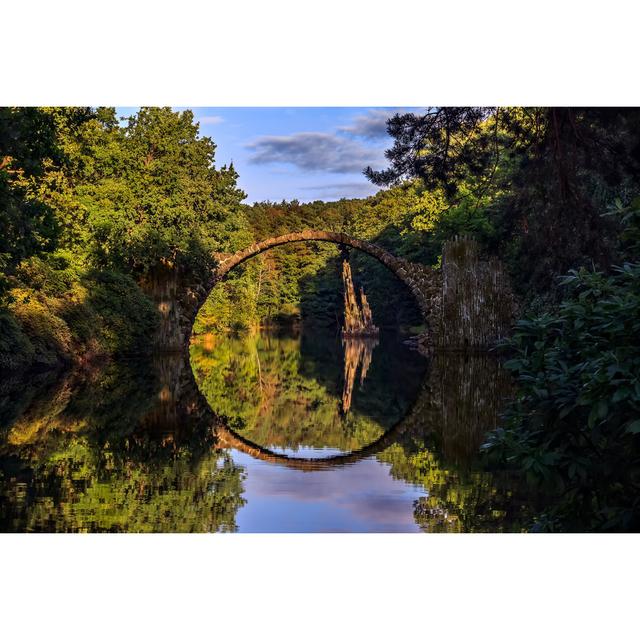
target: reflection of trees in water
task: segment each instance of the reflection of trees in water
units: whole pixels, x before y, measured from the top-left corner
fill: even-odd
[[[339,335],[315,331],[307,335],[275,334],[271,332],[241,337],[219,337],[209,346],[199,340],[191,347],[191,359],[198,386],[214,411],[230,427],[243,437],[263,447],[298,449],[303,446],[335,448],[345,452],[358,449],[378,438],[404,415],[418,391],[425,366],[424,358],[390,341],[380,343],[370,367],[371,351],[365,350],[358,356],[366,362],[360,370],[362,382],[367,381],[361,393],[351,392],[351,406],[347,416],[342,410],[342,395],[344,391],[343,349]],[[345,356],[357,366],[358,353]],[[388,371],[399,371],[393,380],[389,380]],[[354,383],[358,373],[356,369],[353,373]]]
[[[354,337],[346,337],[342,339],[342,343],[344,350],[344,380],[342,396],[342,412],[345,414],[349,412],[351,406],[353,390],[358,369],[360,366],[360,374],[359,383],[361,388],[365,380],[372,360],[374,348],[378,345],[378,338]]]
[[[213,450],[210,415],[198,405],[198,396],[191,393],[184,363],[174,359],[160,359],[153,368],[149,362],[140,367],[111,365],[90,375],[68,375],[38,392],[31,401],[21,404],[18,395],[12,404],[19,407],[7,421],[10,396],[5,395],[0,450],[0,467],[2,479],[1,529],[10,531],[210,531],[235,529],[235,513],[242,504],[242,470],[235,465],[227,453]],[[32,393],[31,386],[23,383],[25,398]]]
[[[243,470],[234,464],[228,451],[216,450],[211,414],[191,379],[190,366],[180,359],[162,358],[154,366],[108,366],[102,370],[61,377],[42,375],[32,383],[4,381],[0,401],[0,468],[2,475],[0,522],[3,530],[174,531],[234,530],[236,510],[242,505]],[[381,462],[389,464],[391,476],[423,487],[428,494],[414,504],[414,517],[424,531],[475,531],[518,530],[527,517],[526,505],[511,478],[492,475],[475,465],[475,457],[485,432],[496,424],[502,397],[509,394],[508,379],[492,358],[446,354],[436,356],[420,393],[406,394],[410,377],[417,385],[424,367],[413,366],[404,349],[395,353],[378,346],[361,396],[355,394],[349,416],[341,416],[342,368],[339,339],[333,342],[269,336],[242,341],[225,341],[192,350],[192,364],[203,390],[241,427],[242,435],[260,444],[260,436],[271,446],[328,445],[346,451],[363,449],[401,419],[402,427],[378,449],[369,451]],[[392,404],[399,386],[405,386],[405,398],[374,419],[363,408],[375,411]],[[389,380],[389,371],[398,372],[404,361],[408,375]]]
[[[408,425],[400,434],[397,442],[379,455],[379,459],[391,464],[391,473],[396,477],[425,487],[429,495],[418,500],[414,506],[414,518],[424,531],[486,531],[519,530],[527,523],[527,506],[524,488],[514,477],[489,473],[478,466],[478,453],[486,432],[496,426],[505,400],[512,390],[508,374],[501,368],[497,359],[490,356],[441,353],[433,356],[430,373]]]

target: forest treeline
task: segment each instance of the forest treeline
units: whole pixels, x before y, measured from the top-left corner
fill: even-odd
[[[502,347],[519,384],[518,396],[501,428],[492,434],[485,447],[493,463],[515,467],[558,499],[535,522],[540,530],[627,530],[640,528],[640,161],[640,109],[596,108],[443,108],[396,115],[387,122],[391,142],[384,171],[365,169],[366,176],[382,189],[372,198],[303,204],[296,202],[244,204],[234,167],[215,167],[215,142],[200,135],[192,112],[148,107],[120,123],[110,108],[0,108],[0,367],[17,368],[148,350],[158,318],[147,292],[157,270],[169,268],[196,277],[214,267],[213,252],[234,252],[256,239],[304,228],[336,229],[380,244],[397,255],[438,267],[443,241],[462,233],[475,237],[485,254],[501,257],[509,271],[523,311],[509,342]],[[197,321],[196,331],[242,329],[273,322],[341,322],[340,249],[327,245],[305,244],[282,247],[248,262],[212,293]],[[365,286],[377,324],[416,327],[421,321],[406,291],[366,257],[352,255],[355,282]]]
[[[389,130],[395,145],[387,152],[390,168],[380,172],[366,170],[371,180],[385,188],[370,198],[308,203],[289,202],[243,205],[234,167],[215,168],[215,143],[200,136],[191,112],[147,107],[122,123],[111,108],[5,108],[0,111],[0,293],[2,297],[0,353],[4,366],[51,362],[96,354],[144,350],[157,319],[144,291],[161,265],[200,275],[213,266],[213,251],[231,252],[255,240],[308,228],[343,231],[381,245],[396,255],[438,267],[443,242],[460,233],[474,236],[486,253],[500,256],[507,264],[517,290],[528,306],[543,306],[560,300],[555,278],[572,268],[606,269],[627,259],[635,241],[623,238],[625,222],[634,222],[633,205],[640,169],[637,110],[603,109],[435,109],[422,116],[408,113],[389,120]],[[249,329],[258,325],[298,322],[338,325],[342,321],[341,250],[330,244],[306,243],[278,248],[260,256],[230,274],[228,281],[214,290],[198,318],[195,331]],[[356,284],[364,286],[379,325],[421,329],[422,320],[410,295],[381,264],[357,252],[349,252]]]

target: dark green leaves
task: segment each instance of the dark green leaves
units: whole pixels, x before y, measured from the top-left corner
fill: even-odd
[[[567,296],[556,312],[523,319],[517,323],[512,339],[504,347],[512,356],[505,366],[517,377],[520,391],[506,418],[506,426],[490,434],[484,448],[493,458],[521,469],[531,481],[544,487],[548,494],[549,509],[540,519],[536,530],[543,530],[542,522],[553,522],[553,530],[618,530],[640,526],[640,517],[636,497],[640,491],[640,264],[626,263],[608,275],[581,270],[572,272],[562,279]]]

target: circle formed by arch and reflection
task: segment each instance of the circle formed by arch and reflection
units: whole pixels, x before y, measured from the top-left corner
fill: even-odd
[[[212,290],[228,273],[241,264],[254,257],[273,248],[293,243],[308,242],[327,242],[354,248],[374,258],[392,272],[412,293],[423,315],[426,316],[427,294],[433,271],[421,265],[415,265],[401,258],[396,257],[378,245],[358,239],[342,232],[308,230],[270,238],[253,244],[233,254],[218,255],[218,263],[211,280],[205,288],[205,295],[201,300],[195,315]],[[400,421],[383,433],[377,440],[357,451],[323,458],[298,458],[276,453],[243,437],[227,425],[219,423],[215,428],[220,442],[237,449],[262,460],[279,463],[291,468],[310,471],[324,469],[352,463],[363,458],[371,456],[389,446],[402,430]]]

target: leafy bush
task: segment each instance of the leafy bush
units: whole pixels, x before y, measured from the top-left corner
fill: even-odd
[[[517,467],[548,492],[550,506],[537,520],[533,530],[583,531],[588,530],[638,530],[640,526],[640,264],[627,263],[609,276],[584,270],[572,272],[561,280],[570,294],[554,314],[548,313],[518,321],[513,336],[505,346],[515,353],[506,365],[517,377],[520,387],[518,395],[505,418],[505,425],[491,433],[484,447],[493,459]]]
[[[636,197],[625,207],[620,199],[616,199],[614,203],[603,217],[612,217],[617,219],[621,229],[619,241],[621,251],[623,256],[628,257],[633,260],[640,256],[640,197]]]
[[[87,285],[90,289],[89,303],[101,320],[99,340],[110,353],[146,352],[150,349],[153,336],[157,328],[158,316],[152,301],[146,297],[131,277],[112,271],[93,273]]]
[[[71,330],[64,320],[55,313],[55,301],[42,294],[35,293],[27,289],[20,288],[10,290],[14,300],[10,308],[33,347],[33,363],[38,365],[51,366],[57,364],[60,360],[67,361],[72,359],[72,350],[73,338]]]
[[[35,257],[25,260],[18,266],[16,276],[19,281],[26,286],[37,291],[41,291],[49,295],[58,296],[64,295],[78,278],[78,273],[71,267],[67,258],[60,254],[56,253],[49,255],[45,258]]]

